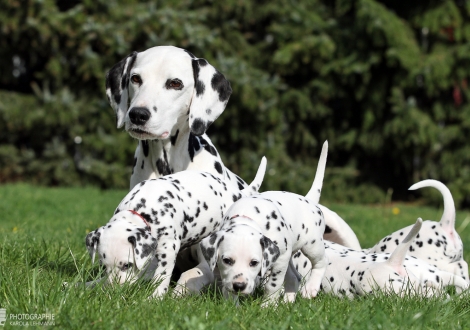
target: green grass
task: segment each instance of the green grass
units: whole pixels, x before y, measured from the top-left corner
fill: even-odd
[[[84,238],[87,232],[96,228],[108,221],[118,203],[125,195],[126,191],[102,191],[95,189],[44,188],[21,184],[0,186],[0,308],[7,308],[7,314],[54,314],[55,328],[68,329],[146,329],[325,329],[433,329],[437,328],[468,329],[470,324],[470,300],[468,296],[462,297],[422,299],[414,298],[403,299],[386,295],[358,299],[351,301],[320,294],[317,298],[310,300],[299,298],[293,305],[282,304],[276,308],[261,308],[259,299],[247,299],[236,309],[212,290],[200,296],[175,299],[168,297],[161,300],[151,300],[147,298],[153,290],[152,285],[143,283],[130,286],[88,289],[72,286],[65,289],[61,283],[87,281],[97,277],[99,270],[97,266],[92,266],[84,244]],[[418,218],[440,220],[441,209],[400,204],[375,206],[332,204],[325,203],[352,226],[364,247],[370,247],[386,234],[412,223]],[[457,215],[457,227],[466,247],[465,254],[469,263],[470,228],[465,225],[470,217],[468,212],[460,211]],[[7,320],[5,328],[17,328]]]

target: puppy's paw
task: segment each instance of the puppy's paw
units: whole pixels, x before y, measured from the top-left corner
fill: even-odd
[[[296,297],[296,293],[292,292],[289,292],[284,294],[284,302],[287,303],[291,303],[295,302]]]
[[[318,289],[310,287],[306,285],[301,289],[301,293],[302,297],[307,298],[315,298],[318,293]]]

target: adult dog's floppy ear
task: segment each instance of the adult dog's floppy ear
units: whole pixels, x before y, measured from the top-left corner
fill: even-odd
[[[218,249],[220,245],[224,238],[223,234],[220,232],[216,232],[205,238],[199,243],[201,250],[202,254],[212,270],[214,270],[217,263],[218,255]]]
[[[261,239],[260,238],[260,242],[262,249],[263,257],[261,271],[261,275],[263,278],[267,271],[278,258],[280,255],[280,251],[277,245],[272,242],[269,238],[263,235]]]
[[[209,126],[217,119],[224,110],[232,91],[229,81],[217,70],[204,59],[200,59],[193,57],[192,64],[194,79],[194,90],[192,100],[190,107],[189,124],[192,134],[199,136],[204,134]]]
[[[123,126],[126,113],[128,109],[128,100],[129,96],[128,94],[129,74],[135,62],[138,52],[134,52],[113,66],[110,71],[106,75],[106,92],[109,102],[116,114],[116,123],[118,129]]]
[[[97,249],[100,239],[102,228],[99,228],[87,234],[85,241],[86,246],[91,258],[92,258],[92,263],[94,263],[96,253]]]

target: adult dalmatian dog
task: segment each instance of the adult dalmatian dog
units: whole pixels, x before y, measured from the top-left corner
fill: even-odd
[[[225,167],[218,152],[205,132],[224,110],[232,92],[229,81],[205,59],[197,58],[188,51],[172,46],[157,46],[142,52],[134,52],[113,66],[106,76],[106,91],[109,102],[116,113],[116,123],[118,128],[123,127],[133,137],[140,140],[134,156],[134,166],[130,181],[130,189],[142,181],[186,170],[198,170],[210,173],[241,190],[246,187],[245,182]]]
[[[457,294],[467,289],[469,285],[462,277],[440,269],[420,259],[405,255],[422,226],[422,220],[418,219],[409,232],[392,253],[367,253],[363,251],[354,250],[332,242],[325,241],[325,249],[329,262],[322,283],[322,290],[327,293],[342,297],[352,298],[381,291],[387,292],[392,291],[399,295],[410,294],[425,296],[438,295],[442,293],[441,289],[449,285],[455,285]],[[293,255],[292,266],[303,278],[308,278],[311,265],[309,260],[299,252]]]
[[[107,224],[89,233],[86,237],[85,243],[93,262],[97,253],[101,263],[106,269],[106,278],[97,281],[125,283],[126,281],[133,282],[140,277],[161,280],[154,294],[155,298],[167,292],[178,252],[182,249],[195,245],[205,237],[220,229],[225,212],[230,205],[244,196],[248,196],[259,189],[265,173],[267,159],[263,158],[255,178],[251,185],[242,191],[210,173],[197,171],[184,171],[156,179],[143,181],[132,189],[118,206],[114,215]],[[201,272],[201,278],[192,280],[198,282],[206,278],[210,282],[214,281],[211,270],[200,267],[195,273]],[[186,278],[184,283],[178,283],[182,286],[189,284],[202,286],[209,283],[190,283],[191,278]],[[200,264],[205,265],[205,261],[201,257]]]
[[[304,297],[315,297],[320,288],[321,281],[327,265],[323,240],[325,223],[322,211],[314,201],[319,199],[323,178],[328,145],[325,141],[322,151],[312,189],[318,194],[311,200],[293,193],[274,191],[270,191],[239,199],[226,212],[224,222],[220,230],[201,241],[200,245],[202,254],[213,270],[217,264],[222,280],[222,290],[225,297],[236,301],[240,294],[244,295],[252,293],[258,282],[258,273],[263,277],[269,272],[264,287],[266,304],[276,303],[286,276],[292,254],[300,250],[307,256],[313,266],[312,275],[301,292]],[[286,300],[290,301],[295,295],[287,283],[286,290],[289,294]]]
[[[463,258],[463,244],[455,228],[455,219],[456,215],[454,203],[451,193],[447,187],[439,181],[433,180],[424,180],[413,185],[408,189],[413,190],[426,187],[433,187],[439,191],[443,196],[444,204],[444,210],[440,221],[438,222],[427,220],[423,222],[423,227],[411,244],[409,248],[408,255],[421,259],[438,268],[460,276],[469,282],[468,264]],[[409,226],[393,233],[384,238],[372,248],[364,251],[369,253],[386,252],[393,252],[399,243],[404,234],[409,231],[411,227]]]
[[[225,167],[218,152],[205,132],[210,125],[224,111],[232,91],[229,81],[216,69],[204,59],[198,58],[186,50],[171,46],[157,46],[142,52],[134,52],[113,66],[106,76],[106,91],[109,102],[116,113],[117,128],[124,127],[131,136],[140,140],[134,156],[134,166],[130,181],[130,189],[142,181],[186,170],[194,169],[210,173],[241,190],[246,187],[246,183]],[[322,207],[326,220],[325,238],[355,249],[360,249],[359,241],[347,223],[332,211]]]

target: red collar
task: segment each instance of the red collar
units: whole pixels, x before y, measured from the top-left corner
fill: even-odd
[[[146,225],[149,229],[149,230],[151,229],[150,225],[146,219],[139,213],[133,210],[128,210],[128,211],[141,218]]]

